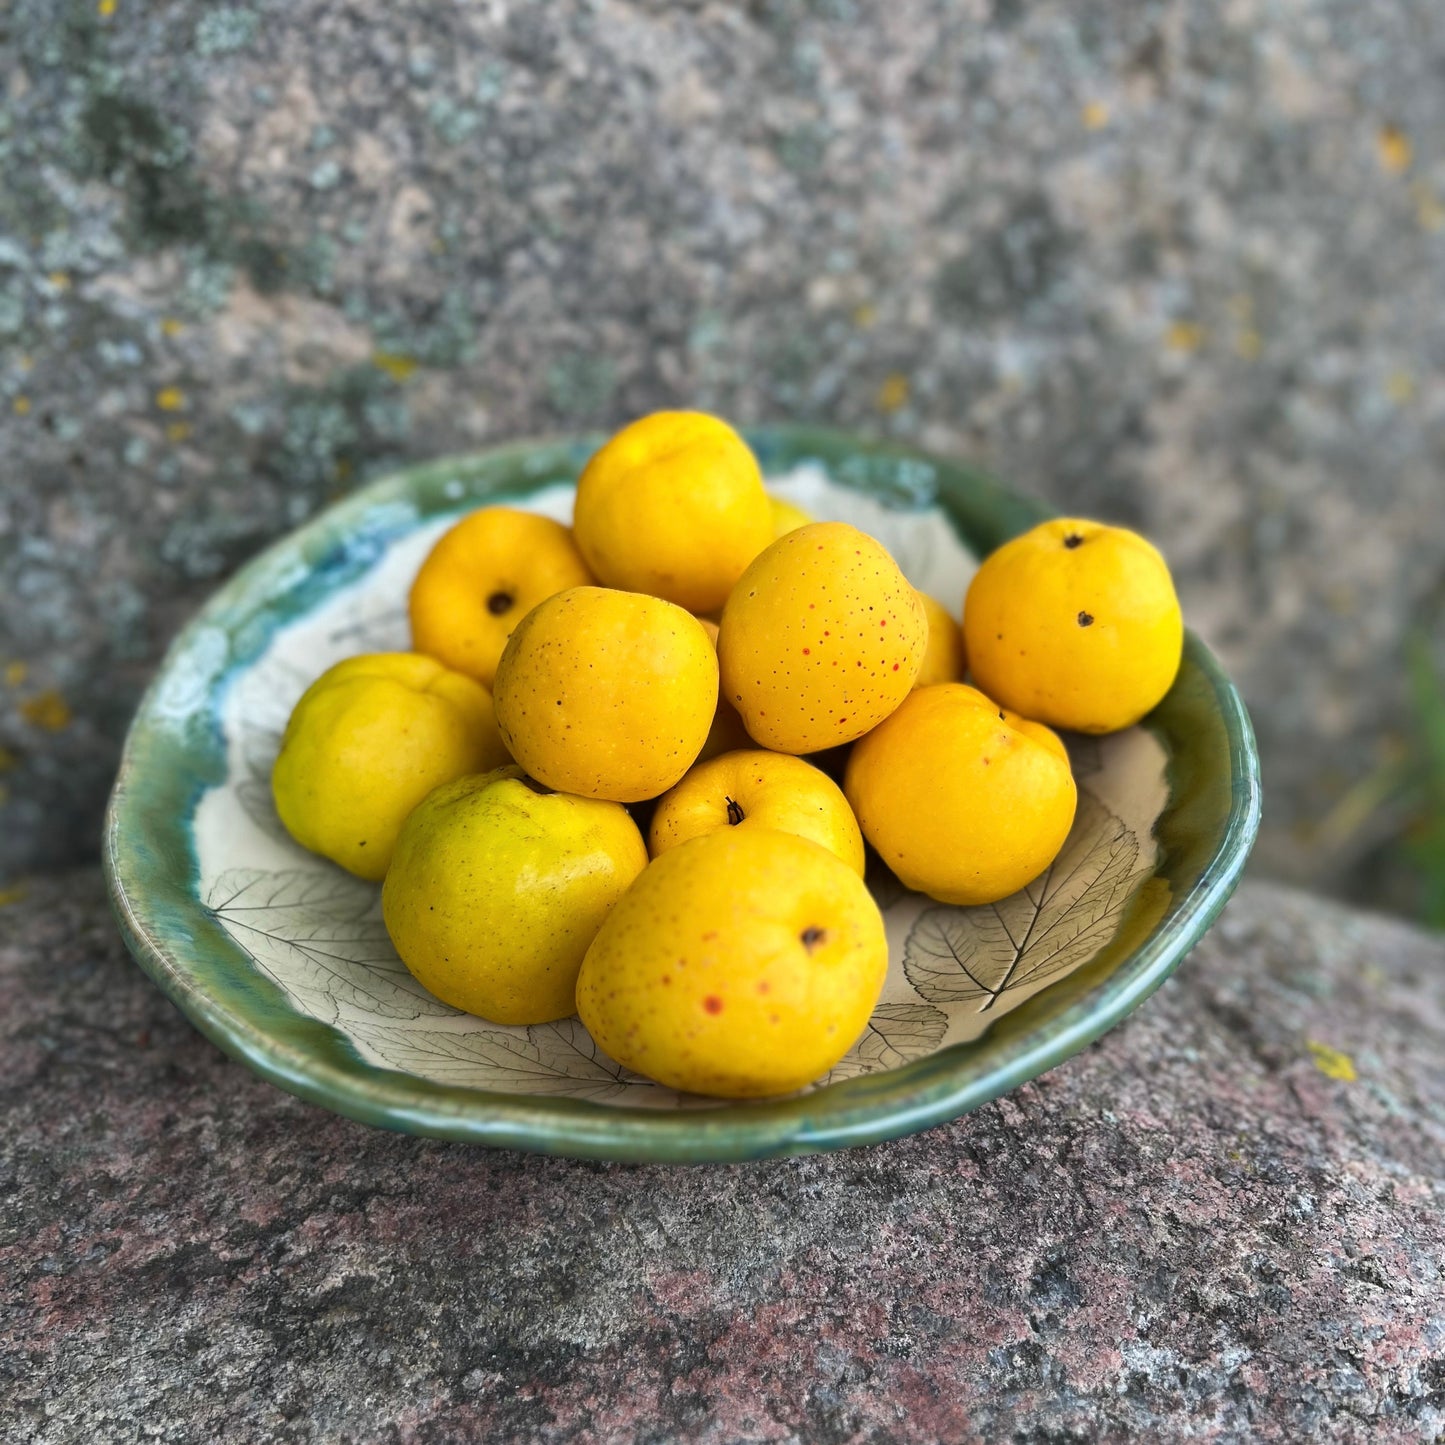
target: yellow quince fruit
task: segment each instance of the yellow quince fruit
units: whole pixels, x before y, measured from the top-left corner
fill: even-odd
[[[723,610],[718,643],[723,692],[738,710],[751,737],[765,748],[797,754],[823,750],[851,741],[875,727],[907,697],[923,661],[929,631],[923,604],[883,545],[846,523],[821,521],[792,530],[766,548],[739,579]]]
[[[1078,794],[1064,745],[1047,727],[1011,713],[973,687],[952,682],[918,689],[881,725],[853,746],[843,787],[865,837],[904,884],[946,903],[974,905],[996,902],[1025,886],[1047,868],[1064,844],[1073,823]]]
[[[443,534],[419,569],[409,595],[409,615],[414,648],[490,686],[504,645],[519,621],[538,603],[562,590],[591,583],[593,578],[576,547],[569,529],[552,519],[522,510],[499,506],[475,510]]]
[[[920,592],[928,627],[928,640],[922,665],[914,684],[915,688],[946,682],[962,681],[968,668],[961,627],[944,605],[932,596]]]
[[[511,759],[500,737],[489,692],[471,678],[446,668],[434,659],[414,653],[381,653],[352,657],[332,666],[305,691],[290,716],[270,781],[280,821],[297,842],[367,880],[378,881],[385,875],[399,831],[408,814],[432,789],[461,775],[500,766]]]
[[[740,436],[726,423],[702,412],[656,412],[622,429],[591,458],[578,482],[573,529],[581,552],[597,579],[609,586],[659,596],[698,614],[712,612],[721,606],[739,575],[773,537],[772,513],[756,459]]]
[[[791,1092],[821,1076],[836,1064],[863,1031],[884,982],[889,959],[882,915],[859,875],[828,850],[808,839],[766,828],[726,828],[690,840],[658,856],[611,911],[589,948],[578,980],[577,1005],[583,1022],[604,1051],[626,1067],[680,1090],[739,1099]]]
[[[432,792],[411,814],[402,829],[382,891],[383,919],[398,953],[416,979],[445,1002],[494,1022],[516,1025],[543,1023],[574,1014],[576,980],[586,951],[606,916],[647,864],[646,848],[635,823],[622,805],[552,792],[512,765],[477,776],[462,777]]]
[[[863,837],[842,789],[825,773],[799,757],[754,748],[727,753],[696,765],[659,800],[650,824],[649,851],[654,857],[696,836],[729,827],[767,827],[809,838],[827,848],[862,876],[865,864]]]
[[[1112,732],[1136,723],[1165,697],[1179,670],[1183,643],[1182,614],[1167,564],[1150,542],[1128,529],[1085,520],[1064,518],[1045,522],[1000,547],[981,564],[966,593],[963,627],[970,669],[980,687],[1004,706],[1050,725],[1095,734]]]
[[[680,607],[654,596],[599,587],[572,588],[542,602],[521,621],[503,651],[493,685],[500,734],[518,763],[533,777],[561,792],[633,803],[656,796],[677,782],[697,757],[709,733],[716,709],[718,668],[714,648],[701,622]]]

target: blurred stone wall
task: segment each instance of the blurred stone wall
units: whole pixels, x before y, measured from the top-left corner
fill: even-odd
[[[813,419],[968,457],[1056,505],[1144,527],[1175,563],[1189,617],[1235,672],[1253,706],[1267,765],[1266,869],[1328,880],[1311,829],[1404,725],[1400,645],[1410,619],[1440,633],[1445,594],[1445,10],[1437,0],[1070,0],[760,0],[756,3],[475,0],[12,0],[0,18],[0,769],[0,861],[12,872],[90,855],[128,710],[177,625],[233,566],[337,495],[397,463],[529,434],[609,426],[658,405],[700,405],[741,421]]]

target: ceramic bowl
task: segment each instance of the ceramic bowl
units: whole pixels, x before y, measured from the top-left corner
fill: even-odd
[[[1054,867],[1026,890],[991,908],[951,908],[907,892],[885,871],[869,877],[889,928],[889,979],[864,1037],[824,1081],[788,1098],[734,1105],[679,1095],[625,1071],[598,1050],[577,1020],[529,1028],[504,1028],[454,1011],[419,988],[395,956],[380,920],[378,891],[296,846],[279,827],[267,778],[287,712],[309,680],[348,653],[407,646],[405,593],[433,539],[463,511],[496,500],[569,519],[574,480],[597,440],[523,444],[411,468],[371,484],[283,539],[225,584],[176,640],[132,723],[106,821],[105,866],[117,919],[138,962],[208,1038],[281,1088],[359,1120],[419,1134],[546,1152],[630,1160],[723,1161],[823,1150],[892,1138],[958,1115],[1063,1061],[1138,1006],[1174,968],[1215,918],[1235,884],[1256,834],[1260,804],[1258,762],[1248,717],[1234,688],[1192,634],[1175,687],[1141,726],[1103,739],[1070,740],[1081,800],[1074,831]],[[849,519],[888,545],[911,580],[958,612],[975,560],[1046,513],[967,467],[818,430],[778,428],[748,434],[772,486],[819,518]]]

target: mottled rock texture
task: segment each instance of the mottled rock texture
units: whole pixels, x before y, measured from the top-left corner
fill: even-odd
[[[118,743],[137,691],[181,618],[238,562],[335,495],[394,463],[532,433],[608,426],[652,406],[695,403],[743,420],[815,419],[970,456],[1053,503],[1146,526],[1177,564],[1189,615],[1240,677],[1260,724],[1271,802],[1260,856],[1278,871],[1320,876],[1308,829],[1403,726],[1399,649],[1408,619],[1445,634],[1445,85],[1445,9],[1435,0],[1053,0],[757,0],[751,4],[605,0],[433,4],[415,0],[13,0],[0,14],[0,672],[1,865],[47,867],[90,854]]]
[[[0,1434],[7,1442],[184,1441],[862,1441],[1017,1440],[1433,1441],[1445,1433],[1445,943],[1272,886],[1246,884],[1216,929],[1157,996],[1098,1045],[1008,1098],[912,1139],[828,1156],[735,1167],[662,1168],[574,1163],[409,1139],[335,1119],[260,1082],[194,1034],[122,952],[93,871],[44,882],[4,914],[0,974]]]

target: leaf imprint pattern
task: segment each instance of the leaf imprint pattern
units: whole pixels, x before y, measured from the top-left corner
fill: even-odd
[[[578,1018],[573,1017],[552,1023],[511,1029],[474,1029],[463,1033],[367,1024],[353,1025],[350,1031],[396,1069],[420,1074],[444,1083],[478,1086],[507,1092],[594,1099],[615,1097],[639,1085],[652,1090],[650,1082],[618,1065],[600,1051]]]
[[[394,1020],[416,1020],[425,1015],[451,1017],[457,1012],[418,985],[394,951],[379,914],[379,891],[339,871],[233,869],[219,875],[207,894],[206,907],[261,970],[316,1018],[335,1024],[352,1011]]]
[[[948,1014],[927,1003],[881,1003],[875,1009],[862,1037],[821,1083],[830,1083],[900,1066],[937,1049],[941,1043],[948,1027]]]
[[[1031,885],[999,903],[981,907],[932,906],[919,915],[907,939],[903,963],[908,980],[920,996],[935,1004],[973,1004],[979,1013],[991,1010],[1007,994],[1041,985],[1091,957],[1112,938],[1125,903],[1153,867],[1138,867],[1138,838],[1097,797],[1081,789],[1075,826],[1054,864]]]

